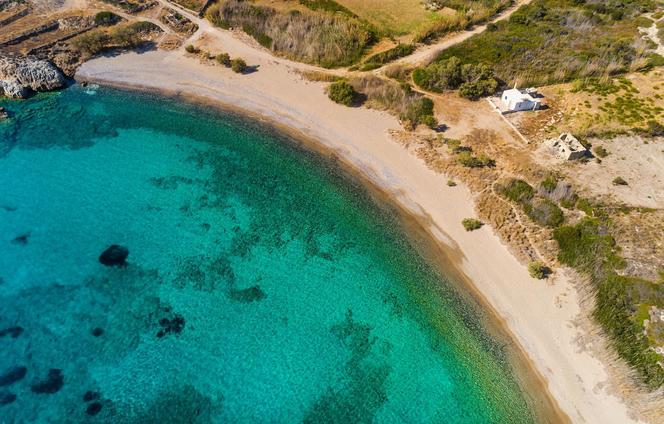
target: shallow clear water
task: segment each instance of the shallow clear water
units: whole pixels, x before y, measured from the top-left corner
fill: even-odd
[[[20,325],[22,333],[0,336],[0,374],[20,365],[28,368],[25,377],[0,388],[0,400],[15,394],[15,400],[0,406],[0,422],[68,422],[327,423],[526,423],[534,420],[500,347],[481,327],[480,310],[415,254],[389,213],[373,204],[364,193],[327,164],[288,144],[286,137],[244,119],[149,96],[106,89],[85,89],[75,86],[65,91],[39,96],[24,102],[1,103],[15,115],[0,127],[0,330]],[[126,246],[130,252],[127,267],[104,267],[97,258],[111,243]],[[52,394],[33,391],[52,369],[61,369],[62,386],[52,381]],[[185,318],[181,331],[163,331],[175,316]],[[100,399],[83,401],[86,391],[96,392]],[[85,411],[102,407],[94,416]]]

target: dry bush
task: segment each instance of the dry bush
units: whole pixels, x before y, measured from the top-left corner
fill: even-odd
[[[328,67],[348,65],[358,61],[365,49],[373,40],[373,36],[363,23],[356,19],[344,15],[321,12],[306,12],[294,11],[284,13],[268,7],[256,6],[250,3],[236,0],[229,0],[218,6],[208,10],[208,18],[217,25],[223,27],[238,27],[254,37],[260,44],[288,57],[308,63],[313,63]]]

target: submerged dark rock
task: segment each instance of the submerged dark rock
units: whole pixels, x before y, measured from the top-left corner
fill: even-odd
[[[234,300],[245,303],[249,303],[263,300],[266,296],[265,292],[257,285],[244,289],[238,290],[232,290],[230,293],[230,297]]]
[[[0,391],[0,406],[1,406],[13,403],[16,399],[17,398],[16,394],[10,392],[4,391]]]
[[[12,244],[19,245],[27,245],[30,234],[31,233],[26,233],[21,235],[20,235],[15,238],[11,241]]]
[[[106,266],[126,266],[126,259],[129,255],[129,251],[126,247],[118,245],[111,245],[101,254],[99,258],[99,262]]]
[[[170,319],[164,317],[159,320],[159,325],[163,328],[156,333],[157,337],[160,338],[168,334],[180,334],[185,326],[185,321],[184,317],[178,314],[174,314],[174,318]]]
[[[10,368],[4,372],[0,374],[0,386],[5,386],[10,385],[14,383],[23,379],[27,373],[27,368],[23,366],[15,366]]]
[[[0,337],[9,336],[13,338],[16,338],[22,334],[24,330],[22,327],[18,326],[12,326],[14,327],[9,327],[5,329],[0,330]]]
[[[104,332],[104,330],[103,329],[99,327],[95,327],[95,328],[91,330],[91,334],[95,337],[97,337],[101,336]]]
[[[102,408],[102,404],[99,402],[92,402],[94,403],[90,403],[86,409],[87,414],[92,416],[96,415],[100,412]]]
[[[50,369],[47,378],[43,380],[35,382],[31,386],[31,391],[38,394],[52,394],[58,392],[62,387],[64,383],[64,377],[60,369]]]
[[[92,391],[88,391],[84,394],[83,399],[84,402],[89,402],[94,400],[98,400],[100,398],[100,394],[98,392]]]

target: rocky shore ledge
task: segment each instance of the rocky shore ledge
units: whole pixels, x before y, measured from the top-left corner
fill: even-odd
[[[48,91],[62,88],[65,84],[66,80],[62,73],[54,66],[50,62],[30,57],[26,57],[15,55],[0,54],[0,94],[10,98],[25,98],[34,92]]]

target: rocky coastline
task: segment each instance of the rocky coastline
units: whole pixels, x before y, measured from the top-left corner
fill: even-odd
[[[13,99],[23,99],[37,92],[49,91],[59,89],[65,86],[66,79],[60,70],[48,61],[39,59],[32,57],[7,54],[0,54],[0,94]]]

